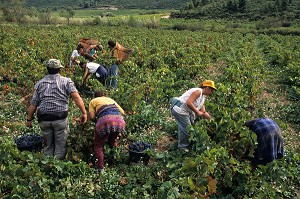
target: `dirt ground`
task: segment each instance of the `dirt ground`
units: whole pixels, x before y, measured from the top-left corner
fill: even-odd
[[[155,149],[158,152],[162,152],[168,150],[168,148],[172,145],[178,141],[173,137],[170,135],[166,135],[168,134],[164,135],[158,140],[156,144]]]

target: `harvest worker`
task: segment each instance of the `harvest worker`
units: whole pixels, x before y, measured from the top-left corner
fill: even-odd
[[[95,98],[90,101],[89,108],[89,113],[91,120],[96,123],[95,127],[94,140],[94,149],[96,158],[98,159],[97,168],[101,173],[104,168],[104,154],[103,150],[104,144],[107,140],[110,147],[116,147],[117,145],[116,138],[120,135],[125,131],[125,127],[126,125],[124,120],[122,114],[124,114],[124,110],[112,99],[106,96],[105,91],[96,91],[94,95]]]
[[[117,58],[118,61],[122,62],[128,59],[129,55],[133,52],[133,49],[124,47],[117,42],[110,40],[108,42],[108,47],[109,45],[111,57],[113,57]]]
[[[74,85],[74,82],[69,78],[64,77],[59,74],[61,68],[63,67],[58,59],[51,59],[46,63],[48,73],[45,77],[35,84],[34,91],[30,106],[28,112],[26,126],[28,127],[32,127],[32,121],[34,117],[34,114],[37,110],[37,118],[44,140],[44,155],[56,156],[59,159],[64,159],[66,152],[66,143],[69,132],[68,117],[68,110],[69,96],[71,96],[77,106],[80,110],[82,114],[80,119],[80,123],[85,123],[87,119],[87,115],[83,101]]]
[[[84,71],[83,77],[83,84],[87,84],[92,74],[95,74],[98,81],[102,83],[102,85],[105,85],[105,81],[107,77],[108,76],[107,71],[103,66],[97,63],[93,62],[89,62],[83,61],[85,62],[80,62],[80,64],[79,64]]]
[[[280,159],[283,157],[284,153],[283,139],[281,133],[280,127],[278,126],[276,122],[268,118],[257,118],[259,119],[255,119],[247,121],[247,122],[243,125],[247,127],[257,135],[257,142],[258,144],[254,154],[254,159],[252,163],[253,168],[257,168],[255,167],[260,164],[265,165],[270,162],[276,159]]]
[[[100,51],[104,50],[103,49],[103,46],[99,44],[97,45],[91,45],[85,49],[84,53],[83,54],[85,58],[91,62],[92,62],[98,58],[97,52]]]
[[[128,48],[124,47],[117,42],[110,40],[108,42],[108,46],[110,50],[110,56],[114,58],[116,58],[116,62],[112,64],[108,71],[109,81],[107,84],[115,88],[117,83],[118,69],[118,65],[120,65],[123,61],[127,60],[129,56],[133,51],[133,49]]]
[[[79,57],[82,55],[83,55],[84,47],[80,44],[79,43],[77,47],[72,53],[70,59],[69,67],[71,67],[81,62],[80,61],[78,58]]]
[[[176,121],[178,125],[178,148],[188,152],[189,140],[190,135],[186,128],[190,125],[193,125],[195,120],[196,116],[201,116],[207,119],[211,119],[210,114],[206,110],[204,104],[206,97],[207,96],[211,95],[214,90],[217,90],[213,81],[210,80],[206,80],[201,83],[200,88],[192,88],[183,93],[180,97],[176,97],[171,99],[170,104],[171,102],[171,112]]]
[[[86,59],[90,62],[92,62],[96,59],[98,58],[97,52],[103,50],[103,46],[99,44],[97,40],[89,38],[80,38],[79,43],[79,45],[82,45],[84,49],[83,56]]]

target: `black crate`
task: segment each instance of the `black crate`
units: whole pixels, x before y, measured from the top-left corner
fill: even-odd
[[[151,149],[151,145],[147,143],[143,142],[136,142],[131,144],[130,144],[128,148],[129,148],[129,158],[131,162],[135,162],[136,163],[141,161],[145,164],[149,164],[148,163],[150,159],[150,156],[146,153],[145,152],[146,150]]]
[[[28,151],[32,151],[34,152],[41,151],[43,146],[43,137],[37,134],[25,134],[27,135],[23,135],[15,139],[15,142],[17,146],[17,148],[21,151],[27,150]]]

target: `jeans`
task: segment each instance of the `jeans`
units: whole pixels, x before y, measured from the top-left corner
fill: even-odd
[[[109,146],[112,147],[116,147],[117,145],[116,138],[117,138],[119,133],[118,132],[108,133],[106,134],[102,137],[99,136],[98,133],[95,132],[94,135],[94,147],[95,155],[98,160],[97,167],[99,169],[103,169],[104,167],[104,152],[103,150],[105,142],[108,141]]]
[[[66,154],[66,145],[67,139],[69,132],[68,117],[66,118],[61,120],[49,121],[41,121],[39,124],[44,140],[44,154],[47,155],[51,156],[55,156],[59,159],[64,159]]]
[[[108,79],[106,81],[106,85],[115,88],[117,84],[118,69],[118,65],[117,64],[113,64],[108,70]]]
[[[193,125],[191,124],[191,120],[189,115],[184,115],[177,113],[172,107],[171,112],[176,121],[178,125],[178,148],[183,148],[188,147],[188,146],[190,143],[189,139],[190,135],[188,131],[187,132],[187,128],[189,125]]]

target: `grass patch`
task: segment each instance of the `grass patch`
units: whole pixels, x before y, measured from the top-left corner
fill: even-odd
[[[98,17],[106,13],[111,13],[113,17],[114,16],[130,16],[135,15],[133,16],[148,15],[152,15],[150,16],[157,15],[169,15],[173,10],[151,10],[133,9],[115,10],[109,10],[91,9],[82,9],[78,10],[74,10],[75,12],[74,18],[81,18]],[[53,15],[58,16],[59,16],[59,10],[58,12],[54,12]]]

